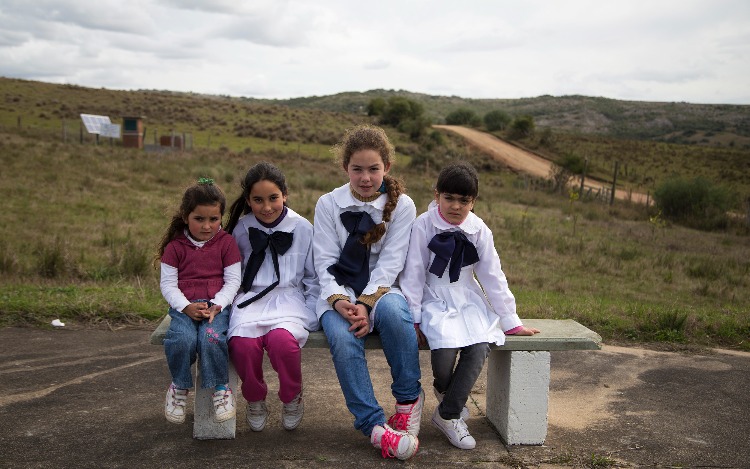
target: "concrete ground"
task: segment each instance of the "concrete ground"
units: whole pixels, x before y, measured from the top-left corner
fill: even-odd
[[[161,347],[148,345],[150,330],[107,331],[66,327],[53,330],[0,328],[0,467],[18,468],[43,467],[161,467],[190,468],[223,467],[374,467],[398,464],[411,467],[517,467],[540,468],[571,467],[697,467],[750,468],[750,354],[709,350],[692,354],[662,352],[605,345],[602,351],[553,352],[548,435],[544,446],[505,446],[483,416],[485,376],[481,376],[471,397],[469,426],[478,448],[468,451],[456,449],[428,422],[437,402],[428,391],[418,454],[408,461],[385,460],[352,425],[327,350],[303,350],[306,408],[303,424],[292,433],[281,428],[276,374],[268,368],[270,422],[262,433],[251,432],[246,424],[244,402],[239,395],[237,439],[219,441],[192,440],[192,410],[185,425],[169,424],[163,416],[163,397],[170,379]],[[370,367],[380,402],[390,415],[394,401],[389,392],[390,376],[381,350],[367,351]],[[431,388],[429,352],[421,352],[424,388]]]

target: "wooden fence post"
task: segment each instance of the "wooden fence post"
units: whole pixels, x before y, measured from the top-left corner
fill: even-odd
[[[614,174],[613,177],[612,190],[609,205],[613,205],[615,197],[617,176],[619,167],[619,161],[616,161],[615,164]]]

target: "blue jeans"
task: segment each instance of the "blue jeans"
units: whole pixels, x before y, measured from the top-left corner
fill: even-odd
[[[374,426],[386,423],[384,411],[376,400],[365,356],[365,343],[367,336],[361,339],[356,337],[349,331],[350,323],[334,310],[328,310],[321,316],[321,323],[327,338],[338,379],[349,410],[355,418],[354,427],[369,437]],[[417,341],[412,318],[405,299],[397,294],[386,294],[376,305],[374,320],[374,328],[380,335],[385,356],[390,368],[393,382],[391,386],[392,393],[398,403],[417,399],[421,390],[419,356]]]
[[[228,357],[227,334],[230,311],[229,305],[215,316],[210,325],[207,318],[201,321],[195,321],[187,315],[172,308],[168,309],[171,322],[164,341],[164,347],[168,366],[172,377],[172,381],[177,388],[188,389],[193,388],[193,379],[191,369],[197,358],[199,362],[199,370],[202,388],[210,388],[228,383]]]

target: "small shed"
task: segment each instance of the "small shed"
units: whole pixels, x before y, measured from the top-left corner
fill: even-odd
[[[143,117],[123,117],[122,145],[125,147],[143,149],[144,143],[144,136]]]

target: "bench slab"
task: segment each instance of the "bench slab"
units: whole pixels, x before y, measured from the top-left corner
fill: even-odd
[[[540,329],[541,333],[531,336],[507,336],[504,346],[492,345],[487,364],[487,418],[507,445],[543,445],[547,433],[551,351],[586,350],[600,350],[602,338],[598,334],[573,320],[524,319],[524,325]],[[235,438],[236,419],[219,424],[214,423],[211,414],[210,390],[202,390],[198,387],[195,403],[194,437],[200,439],[220,439]],[[171,320],[167,314],[150,337],[150,344],[162,345]],[[329,348],[326,338],[322,330],[310,333],[305,348]],[[374,334],[368,336],[364,346],[368,349],[382,349],[380,337]],[[235,392],[239,389],[236,371],[230,362],[230,384]]]
[[[597,350],[601,348],[601,337],[595,332],[573,320],[535,319],[524,319],[524,326],[539,328],[542,332],[533,336],[507,336],[505,344],[501,346],[492,345],[492,350],[521,351],[554,351],[577,350]],[[171,320],[167,314],[151,335],[150,343],[154,345],[162,345]],[[322,330],[310,333],[305,348],[329,348],[328,343]],[[364,346],[369,349],[381,349],[382,345],[379,336],[375,335],[368,336]]]

